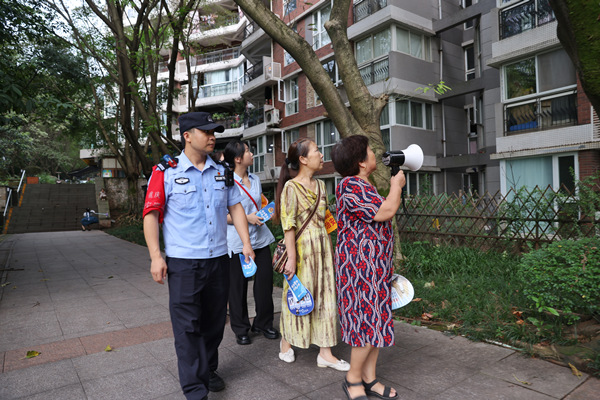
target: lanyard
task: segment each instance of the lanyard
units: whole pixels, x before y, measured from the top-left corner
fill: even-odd
[[[255,201],[252,197],[244,187],[241,183],[236,180],[235,181],[242,190],[246,193],[253,203],[257,209],[257,210],[261,210],[260,209]]]

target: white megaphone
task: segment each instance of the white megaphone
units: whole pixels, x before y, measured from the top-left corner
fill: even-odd
[[[399,170],[399,166],[405,166],[412,171],[416,171],[420,169],[423,163],[424,155],[421,147],[415,144],[412,144],[404,150],[398,151],[390,151],[383,154],[382,159],[383,164],[392,168],[392,174],[395,175]]]

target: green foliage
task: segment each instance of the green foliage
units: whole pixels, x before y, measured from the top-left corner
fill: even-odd
[[[524,255],[519,266],[518,278],[525,287],[524,293],[538,311],[548,311],[549,306],[570,313],[592,314],[600,312],[600,238],[586,238],[575,241],[569,240],[557,241],[541,249],[532,251]]]
[[[42,184],[55,184],[57,179],[57,178],[49,174],[45,173],[44,174],[40,174],[38,178],[39,178],[39,183]]]
[[[0,124],[0,179],[5,179],[11,176],[18,176],[21,169],[25,167],[34,149],[34,140],[29,134],[20,129],[21,125],[26,122],[24,116],[11,113],[4,118],[4,124]]]
[[[515,338],[523,339],[529,334],[519,326],[514,325],[513,306],[523,304],[527,301],[522,294],[523,284],[514,278],[518,270],[519,258],[510,254],[491,251],[487,252],[467,248],[435,245],[425,242],[402,242],[402,250],[405,257],[405,275],[411,282],[415,290],[415,298],[422,299],[395,311],[396,315],[419,320],[424,313],[432,314],[433,319],[447,325],[456,324],[460,332],[476,338],[485,339],[494,338],[508,341]]]
[[[542,221],[553,220],[556,214],[554,210],[557,194],[551,190],[542,190],[537,187],[532,189],[525,187],[521,187],[516,192],[512,191],[507,195],[507,201],[503,202],[501,206],[501,214],[507,225],[504,232],[511,235],[525,235],[540,228],[547,233],[554,233],[554,226]]]
[[[106,230],[105,232],[121,239],[144,246],[146,246],[146,244],[143,232],[143,222],[140,220],[131,220],[121,225]],[[161,241],[160,245],[161,249],[164,248],[164,244],[162,242],[162,232],[160,232],[160,237]]]
[[[435,84],[430,83],[427,85],[423,87],[418,87],[415,91],[425,94],[426,93],[430,90],[433,90],[436,94],[441,95],[445,94],[448,91],[452,91],[451,87],[447,86],[444,81],[441,81]]]

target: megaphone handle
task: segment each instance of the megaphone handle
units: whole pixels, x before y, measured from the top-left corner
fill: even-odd
[[[406,191],[404,190],[402,190],[401,197],[404,213],[406,215],[408,215],[408,212],[406,204]]]

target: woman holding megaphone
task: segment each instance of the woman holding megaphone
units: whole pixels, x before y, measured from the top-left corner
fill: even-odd
[[[376,377],[376,364],[380,348],[394,345],[394,333],[392,316],[391,293],[393,239],[392,221],[401,203],[402,189],[406,182],[404,174],[401,170],[390,179],[390,190],[387,198],[380,196],[375,188],[369,181],[369,176],[376,168],[376,158],[368,143],[368,137],[356,135],[344,139],[333,147],[332,158],[336,171],[344,177],[337,186],[336,193],[338,234],[335,257],[337,293],[342,340],[352,346],[350,368],[342,385],[348,399],[355,400],[366,400],[368,396],[375,396],[385,400],[398,398],[396,390],[379,382]]]

